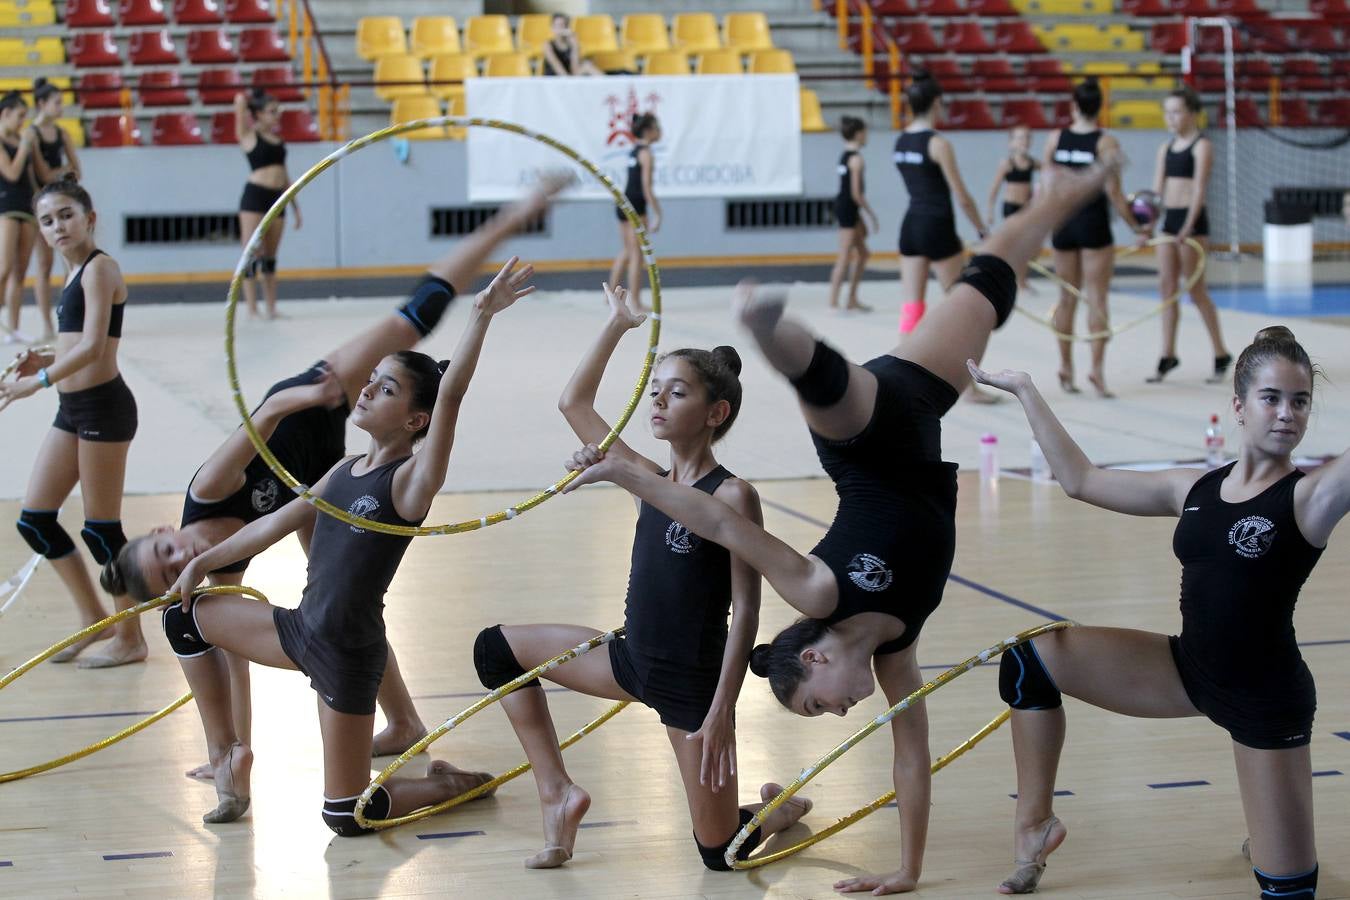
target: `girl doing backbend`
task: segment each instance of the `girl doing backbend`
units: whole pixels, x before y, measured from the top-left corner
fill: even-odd
[[[643,702],[660,714],[681,771],[699,852],[708,869],[727,870],[722,857],[731,840],[758,807],[738,808],[733,715],[758,625],[761,576],[722,547],[699,538],[658,510],[639,501],[626,608],[626,636],[610,642],[607,657],[591,653],[551,672],[548,678],[575,691],[605,698]],[[730,346],[712,350],[675,350],[658,360],[651,382],[651,427],[655,436],[670,443],[671,460],[667,467],[641,456],[620,440],[609,451],[658,477],[689,486],[755,522],[762,520],[756,491],[716,462],[712,445],[729,430],[741,407],[740,359]],[[555,868],[571,858],[578,827],[591,799],[566,773],[545,696],[537,681],[506,696],[501,702],[532,763],[542,808],[546,848],[524,863],[531,868]],[[597,629],[570,625],[496,626],[481,632],[473,656],[484,686],[494,689],[596,633]],[[611,313],[603,332],[566,386],[559,406],[578,437],[587,442],[601,441],[611,428],[595,410],[595,399],[606,364],[623,336],[646,319],[628,308],[624,289],[604,287]],[[746,857],[760,839],[794,823],[810,807],[805,801],[779,809],[741,850]],[[760,794],[767,800],[782,789],[768,784]]]
[[[1305,432],[1312,407],[1314,370],[1307,354],[1285,327],[1263,329],[1237,360],[1232,405],[1242,437],[1237,461],[1214,471],[1179,469],[1148,473],[1101,469],[1092,464],[1062,426],[1025,372],[970,370],[981,381],[1016,395],[1066,494],[1102,508],[1133,515],[1178,517],[1172,548],[1182,564],[1179,637],[1119,628],[1081,627],[1048,634],[1003,655],[999,691],[1011,707],[1018,787],[1014,840],[1015,872],[998,887],[1003,894],[1034,891],[1049,855],[1065,840],[1066,830],[1053,813],[1054,784],[1066,728],[1060,693],[1127,715],[1154,718],[1205,716],[1230,733],[1255,874],[1264,898],[1313,898],[1317,880],[1310,742],[1316,687],[1297,646],[1292,615],[1299,592],[1338,523],[1350,510],[1350,453],[1305,474],[1291,458]]]
[[[574,466],[588,466],[568,489],[593,481],[610,480],[763,574],[780,596],[805,616],[751,655],[751,670],[767,677],[781,704],[801,715],[844,714],[876,689],[872,669],[892,705],[924,683],[916,657],[917,639],[925,620],[938,607],[955,549],[956,466],[941,461],[940,421],[970,379],[963,360],[982,355],[992,331],[1012,314],[1017,276],[1055,225],[1099,189],[1114,172],[1104,164],[1079,175],[1060,175],[1008,224],[996,230],[966,267],[947,296],[897,348],[859,367],[783,314],[784,299],[741,289],[739,316],[771,364],[793,383],[822,463],[841,497],[833,525],[809,555],[801,554],[764,530],[759,523],[700,491],[678,484],[619,454],[603,457],[589,445]],[[929,816],[930,783],[927,715],[921,702],[892,721],[895,784],[901,825],[902,855],[898,872],[840,880],[836,890],[890,893],[914,890],[920,878]]]

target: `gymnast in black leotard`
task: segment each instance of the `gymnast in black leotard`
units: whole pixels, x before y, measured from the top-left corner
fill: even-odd
[[[824,468],[835,482],[841,502],[828,533],[809,555],[797,552],[750,519],[698,491],[669,481],[617,454],[604,457],[589,445],[573,466],[584,470],[568,489],[590,481],[611,480],[761,572],[784,600],[806,616],[752,655],[752,671],[768,677],[779,701],[799,715],[843,714],[873,692],[878,681],[893,704],[923,684],[915,652],[920,629],[939,602],[954,552],[955,473],[941,458],[940,419],[970,379],[964,361],[981,356],[993,330],[1012,313],[1017,275],[1038,250],[1052,227],[1098,190],[1113,169],[1105,165],[1059,179],[1016,217],[1013,227],[1001,227],[971,260],[948,295],[897,348],[863,366],[854,365],[796,321],[783,315],[786,298],[738,289],[739,315],[770,363],[793,383]],[[898,872],[837,882],[838,890],[913,890],[920,876],[928,823],[930,783],[926,717],[921,704],[891,722],[897,756],[893,771],[899,804],[903,854]]]

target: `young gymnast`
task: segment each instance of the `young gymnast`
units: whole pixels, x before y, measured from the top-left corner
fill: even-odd
[[[1315,367],[1287,327],[1264,328],[1237,359],[1232,406],[1242,436],[1237,460],[1217,470],[1177,469],[1148,473],[1096,468],[1081,451],[1024,372],[987,373],[970,364],[973,377],[1017,396],[1057,478],[1069,496],[1106,509],[1132,515],[1178,517],[1172,548],[1181,563],[1181,635],[1172,637],[1138,630],[1082,626],[1042,636],[1003,655],[999,693],[1011,707],[1018,785],[1014,840],[1015,872],[998,887],[1003,894],[1035,891],[1049,855],[1065,840],[1066,830],[1053,813],[1054,784],[1066,729],[1061,693],[1125,715],[1154,718],[1205,716],[1231,735],[1255,875],[1265,897],[1313,897],[1317,881],[1310,740],[1316,701],[1313,679],[1298,649],[1292,618],[1297,597],[1337,524],[1350,510],[1350,453],[1307,473],[1296,468],[1291,456],[1304,435],[1312,408]]]
[[[639,501],[625,616],[626,636],[609,643],[608,658],[590,653],[547,674],[551,681],[588,695],[641,702],[659,712],[680,768],[699,852],[708,869],[726,871],[723,855],[734,836],[760,806],[738,807],[733,715],[758,625],[761,576],[721,547],[699,538],[658,510]],[[730,346],[712,350],[682,349],[663,355],[652,372],[650,419],[653,435],[670,443],[670,464],[663,466],[616,440],[610,452],[659,477],[690,486],[754,522],[762,519],[756,491],[716,462],[712,446],[729,431],[741,407],[740,358]],[[537,680],[503,698],[502,704],[533,768],[542,809],[546,848],[524,862],[528,868],[554,868],[571,859],[578,828],[591,799],[567,774],[545,696]],[[489,627],[478,636],[473,655],[483,685],[494,690],[599,630],[577,625],[539,625]],[[628,308],[624,288],[604,286],[611,316],[565,388],[559,406],[579,439],[600,442],[611,428],[595,409],[595,398],[606,365],[623,336],[646,319]],[[806,801],[778,809],[741,849],[742,860],[766,836],[791,825],[810,808]],[[760,793],[766,801],[782,789],[770,783]]]
[[[1039,162],[1030,155],[1031,131],[1026,125],[1018,125],[1009,130],[1009,155],[1001,161],[995,172],[987,203],[986,214],[990,223],[996,221],[995,206],[1001,189],[1003,193],[1001,217],[1005,219],[1013,215],[1029,201],[1032,194],[1034,176],[1040,166]]]
[[[5,151],[0,157],[0,286],[6,317],[4,337],[0,341],[7,344],[28,343],[30,338],[19,330],[24,281],[36,238],[35,218],[33,208],[36,185],[33,173],[32,157],[36,151],[32,131],[22,127],[27,114],[27,105],[19,91],[12,90],[0,97],[0,146]]]
[[[292,182],[285,166],[287,150],[280,131],[280,104],[260,87],[247,94],[240,93],[234,98],[236,139],[248,162],[251,170],[240,199],[239,217],[241,245],[247,246],[262,219]],[[283,210],[264,236],[259,254],[251,263],[243,285],[243,292],[249,317],[257,315],[257,282],[261,280],[268,319],[277,319],[277,255],[284,230],[285,214]],[[301,228],[302,220],[299,203],[292,199],[288,209],[295,211],[295,229]]]
[[[874,674],[892,705],[924,683],[915,654],[920,629],[940,602],[955,549],[956,466],[941,461],[940,421],[970,379],[964,360],[981,356],[992,331],[1012,314],[1017,277],[1052,228],[1116,175],[1113,159],[1077,174],[1059,173],[1024,210],[989,237],[945,298],[897,348],[861,366],[853,364],[784,313],[785,298],[739,289],[739,316],[769,360],[794,386],[823,466],[841,498],[832,526],[810,555],[800,554],[747,517],[701,492],[666,479],[620,454],[603,455],[589,444],[572,465],[584,470],[567,490],[595,481],[612,481],[762,573],[781,597],[805,616],[751,655],[751,670],[768,678],[779,702],[799,715],[844,714],[875,691]],[[899,799],[902,850],[900,870],[880,876],[861,876],[836,882],[836,890],[890,893],[914,890],[920,879],[929,815],[930,767],[925,706],[921,702],[892,721],[895,790]]]
[[[33,81],[34,103],[36,114],[31,125],[35,149],[32,159],[36,184],[41,187],[63,180],[80,181],[82,172],[74,141],[58,121],[63,114],[62,91],[43,76]],[[39,342],[48,343],[54,339],[56,333],[52,319],[51,288],[50,282],[54,257],[52,248],[43,240],[36,241],[37,267],[34,290],[44,332]]]
[[[119,372],[118,359],[127,291],[117,262],[96,247],[94,232],[97,217],[88,193],[72,180],[50,184],[37,194],[35,208],[43,239],[64,259],[71,273],[61,294],[56,345],[52,354],[22,353],[16,383],[0,384],[0,408],[56,385],[59,409],[36,459],[17,524],[18,532],[33,550],[48,559],[74,601],[82,628],[107,617],[86,565],[71,538],[58,522],[58,511],[78,483],[86,521],[80,535],[97,564],[107,564],[127,542],[120,522],[127,455],[138,425],[136,400]],[[53,662],[69,662],[92,641],[113,638],[106,653],[81,660],[81,668],[109,667],[144,660],[146,647],[139,619],[130,619],[52,657]],[[121,590],[115,600],[119,610],[131,604]]]
[[[651,145],[661,139],[662,133],[659,122],[654,114],[646,113],[633,116],[631,128],[634,143],[627,162],[627,178],[624,194],[650,233],[655,233],[659,230],[662,218],[661,207],[653,188],[655,161]],[[611,268],[609,284],[620,284],[625,278],[631,287],[632,303],[641,310],[642,254],[635,229],[622,212],[616,207],[621,239],[621,248]]]
[[[875,233],[879,228],[878,218],[865,197],[865,163],[860,151],[866,145],[868,133],[865,122],[857,117],[846,116],[841,120],[840,132],[846,144],[838,164],[839,188],[833,205],[839,236],[838,255],[830,277],[829,308],[837,310],[839,292],[845,277],[849,276],[849,292],[845,310],[871,311],[857,298],[858,288],[870,254],[866,243],[868,228],[861,214],[865,212]]]
[[[354,819],[355,802],[368,783],[376,697],[384,678],[387,653],[382,599],[412,538],[367,531],[318,512],[310,503],[296,502],[252,522],[188,560],[171,589],[184,599],[164,608],[164,630],[194,693],[207,738],[219,806],[202,817],[207,824],[234,821],[248,809],[252,752],[233,731],[229,673],[216,647],[260,664],[304,672],[319,697],[319,716],[324,748],[324,822],[337,834],[350,837],[369,832]],[[420,525],[445,480],[457,419],[492,317],[535,289],[526,285],[533,267],[517,270],[514,256],[478,296],[452,362],[439,363],[418,352],[404,349],[381,358],[358,395],[350,419],[371,437],[366,453],[338,462],[314,487],[315,494],[352,513],[393,525]],[[300,605],[294,611],[230,595],[191,598],[191,591],[211,572],[260,552],[291,533],[311,530],[308,577]],[[367,811],[372,818],[394,817],[450,798],[490,779],[435,760],[424,778],[393,778],[376,791]]]

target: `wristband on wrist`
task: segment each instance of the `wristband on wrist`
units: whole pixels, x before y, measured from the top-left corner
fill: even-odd
[[[47,369],[45,367],[38,370],[36,377],[40,384],[45,388],[50,388],[52,385],[48,375]]]

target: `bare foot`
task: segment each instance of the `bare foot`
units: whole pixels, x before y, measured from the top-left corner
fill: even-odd
[[[1088,380],[1093,386],[1098,396],[1104,399],[1113,399],[1117,396],[1107,388],[1105,383],[1104,374],[1095,372],[1088,375]]]
[[[996,888],[1000,894],[1022,894],[1034,892],[1045,869],[1048,856],[1060,846],[1067,836],[1067,830],[1057,817],[1052,816],[1045,821],[1030,828],[1018,828],[1015,835],[1015,863],[1018,869]]]
[[[184,773],[187,778],[200,781],[214,783],[214,769],[209,762],[188,771]]]
[[[468,772],[442,760],[434,760],[428,765],[427,778],[441,778],[452,792],[449,797],[457,797],[492,780],[494,776],[483,772]],[[474,799],[484,799],[495,794],[495,788],[480,795]]]
[[[795,794],[775,810],[764,820],[762,827],[766,834],[773,834],[792,826],[813,808],[813,800]],[[760,791],[761,800],[766,804],[782,793],[783,787],[779,784],[771,782],[763,784]]]
[[[90,669],[109,668],[146,661],[148,654],[148,648],[143,639],[131,643],[118,639],[110,644],[105,653],[80,659],[76,666],[82,669]]]
[[[1058,373],[1058,378],[1061,388],[1065,393],[1074,394],[1082,393],[1074,383],[1073,371],[1061,369]]]
[[[243,816],[250,804],[250,780],[253,757],[251,749],[242,743],[235,742],[215,766],[215,786],[219,802],[215,809],[203,815],[203,823],[214,824],[233,822]]]
[[[873,312],[873,307],[862,303],[855,298],[853,298],[848,303],[845,308],[848,311],[855,311],[865,313]]]
[[[112,639],[116,635],[110,627],[94,634],[64,649],[50,658],[49,663],[66,663],[72,661],[85,649],[91,645],[98,642]]]
[[[591,803],[591,798],[587,792],[575,784],[569,784],[558,803],[542,803],[545,839],[546,848],[525,861],[525,867],[533,869],[558,867],[572,858],[577,830]]]
[[[372,757],[399,755],[405,752],[425,736],[427,729],[419,722],[415,725],[395,725],[391,723],[383,730],[374,736],[372,747]]]

